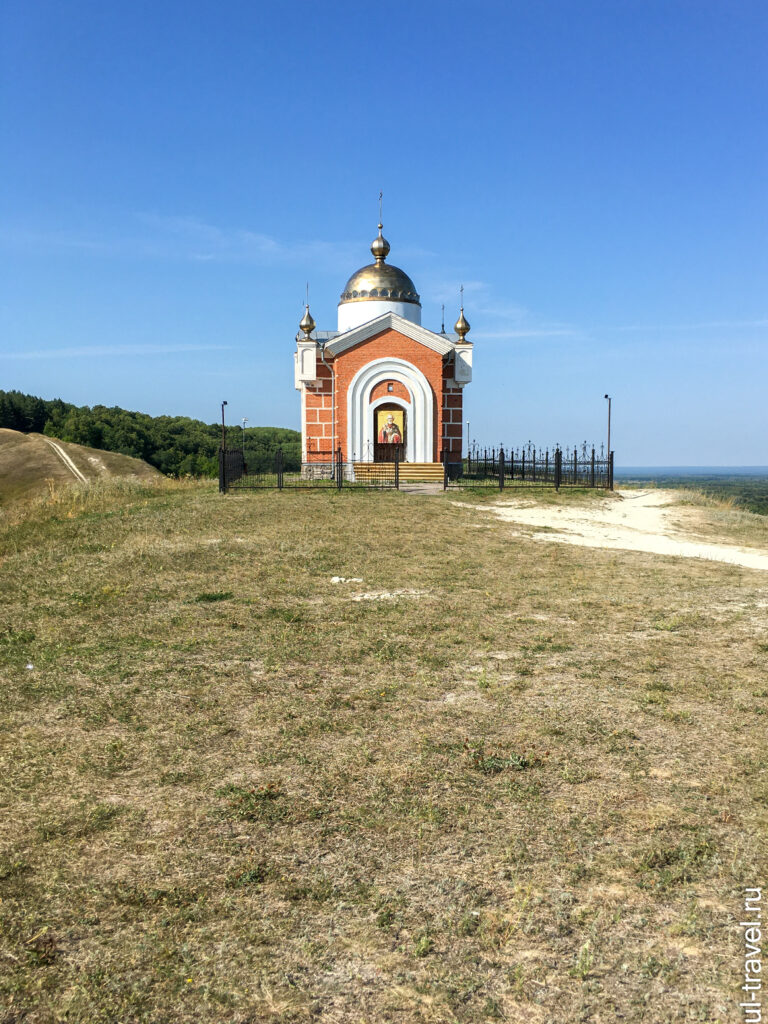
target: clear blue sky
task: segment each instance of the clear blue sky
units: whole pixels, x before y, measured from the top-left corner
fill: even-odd
[[[768,364],[768,9],[762,0],[580,0],[503,0],[499,2],[271,3],[241,0],[6,0],[0,20],[0,386],[72,401],[216,420],[223,397],[232,421],[299,427],[299,398],[293,387],[292,352],[307,279],[317,326],[335,330],[337,298],[349,274],[369,260],[382,188],[390,261],[409,272],[422,296],[424,325],[439,330],[441,302],[452,326],[462,281],[475,349],[475,380],[465,393],[472,435],[488,442],[599,440],[604,435],[605,391],[614,395],[614,438],[620,464],[766,464]]]

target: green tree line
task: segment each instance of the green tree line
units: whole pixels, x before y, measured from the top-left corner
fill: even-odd
[[[46,400],[19,391],[0,391],[0,427],[28,433],[36,432],[65,441],[140,458],[167,475],[217,476],[218,472],[218,451],[221,441],[221,426],[185,417],[153,416],[116,407],[96,406],[76,406],[58,399]],[[285,469],[299,469],[301,457],[301,434],[295,430],[270,427],[249,427],[243,432],[239,426],[227,430],[227,445],[240,447],[244,443],[249,472],[271,469],[277,448],[283,448]]]

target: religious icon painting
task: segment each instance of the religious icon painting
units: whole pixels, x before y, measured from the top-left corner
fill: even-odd
[[[389,408],[377,410],[377,438],[379,443],[402,444],[404,440],[404,410]]]

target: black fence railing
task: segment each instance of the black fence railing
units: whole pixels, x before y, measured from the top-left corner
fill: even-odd
[[[579,449],[538,449],[531,445],[520,448],[473,448],[462,462],[453,461],[450,453],[442,451],[439,464],[410,464],[401,460],[399,446],[394,446],[393,461],[344,461],[341,449],[311,452],[306,461],[286,460],[282,449],[275,450],[269,457],[250,460],[248,451],[240,448],[219,450],[219,489],[223,493],[233,490],[301,488],[400,488],[405,485],[427,484],[449,488],[494,487],[501,490],[509,486],[568,486],[613,489],[614,453],[599,452],[585,444]]]
[[[542,449],[530,444],[519,448],[481,448],[473,446],[463,463],[461,476],[450,481],[450,485],[460,487],[485,486],[497,486],[501,489],[511,484],[553,486],[558,489],[562,486],[613,489],[613,474],[614,452],[607,453],[585,444],[564,450],[560,446]]]
[[[339,447],[336,451],[317,451],[309,453],[307,461],[287,465],[281,449],[274,451],[270,464],[253,467],[247,461],[247,453],[240,450],[227,450],[219,453],[220,469],[220,491],[225,493],[234,490],[301,488],[310,489],[315,488],[340,489],[344,487],[387,488],[399,488],[400,464],[399,452],[395,452],[394,462],[348,462],[343,459],[342,451]]]

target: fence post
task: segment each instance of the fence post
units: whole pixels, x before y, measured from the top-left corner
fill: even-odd
[[[591,481],[590,485],[593,489],[595,486],[595,451],[594,446],[591,451],[591,472],[590,477]]]
[[[337,477],[336,482],[337,489],[341,489],[343,485],[343,474],[342,451],[341,446],[338,446],[336,453],[336,473]]]
[[[443,490],[446,491],[448,487],[448,466],[445,449],[441,450],[441,460],[443,464]]]
[[[275,454],[275,464],[277,479],[277,485],[278,489],[282,490],[284,485],[283,474],[283,453],[282,448],[278,448]]]
[[[498,461],[499,483],[499,487],[500,491],[504,489],[504,474],[505,460],[503,448],[500,448]]]
[[[558,446],[555,452],[554,482],[556,491],[559,491],[561,485],[562,467],[562,453]]]
[[[399,445],[395,445],[394,460],[394,480],[395,488],[399,490],[399,474],[400,452]]]
[[[614,489],[614,453],[612,450],[609,454],[609,488],[612,492]]]

